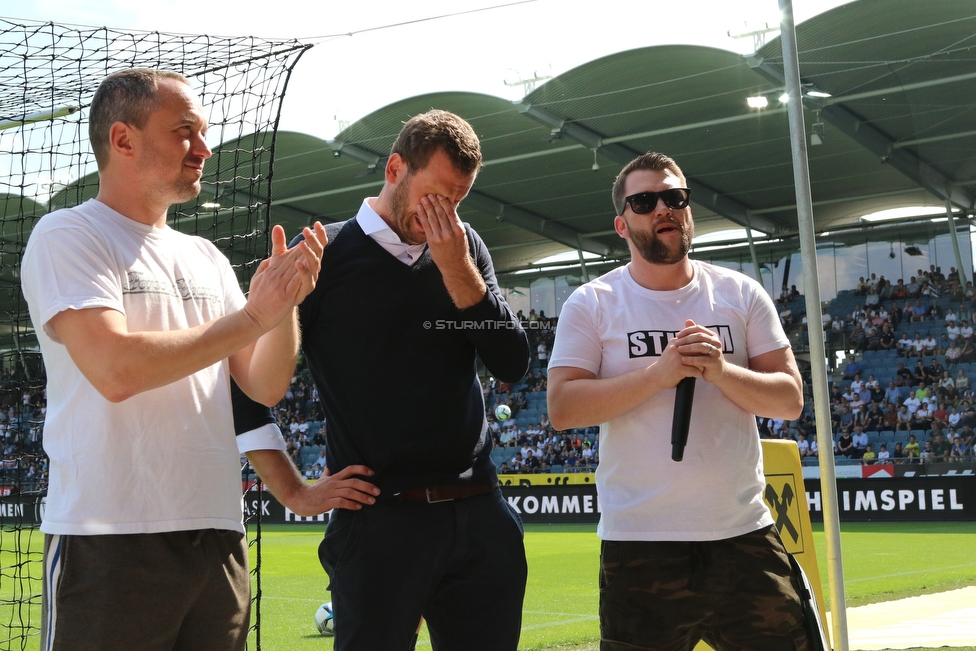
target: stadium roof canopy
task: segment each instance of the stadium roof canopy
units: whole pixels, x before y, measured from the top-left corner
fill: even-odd
[[[615,260],[627,254],[625,244],[613,231],[610,186],[623,164],[649,149],[672,155],[687,174],[698,235],[746,226],[796,246],[797,220],[787,110],[779,98],[784,92],[782,47],[778,38],[748,57],[708,47],[673,45],[638,48],[592,61],[550,80],[517,102],[475,93],[439,93],[407,98],[379,109],[348,127],[331,142],[289,131],[278,134],[272,219],[292,232],[316,217],[335,222],[353,217],[364,196],[374,196],[382,184],[385,159],[404,120],[431,107],[450,110],[469,120],[481,138],[485,165],[460,212],[488,243],[500,276],[521,269],[546,256],[580,248]],[[976,203],[976,4],[971,0],[860,0],[837,8],[796,26],[816,226],[819,232],[857,227],[861,242],[865,236],[859,216],[884,209],[923,205],[944,207],[947,199],[971,217]],[[766,97],[767,108],[749,108],[747,97]]]

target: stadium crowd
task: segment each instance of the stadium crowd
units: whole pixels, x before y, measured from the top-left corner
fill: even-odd
[[[976,426],[976,401],[971,384],[976,374],[976,342],[972,321],[976,303],[972,282],[962,283],[955,267],[946,276],[933,264],[928,271],[920,270],[906,284],[902,278],[893,284],[883,277],[860,278],[856,288],[839,292],[837,298],[822,309],[820,316],[830,357],[846,357],[846,364],[836,369],[830,392],[830,413],[835,455],[839,463],[910,463],[973,460],[974,430]],[[818,453],[812,400],[797,421],[786,422],[760,418],[761,436],[796,440],[804,462],[814,463]],[[781,319],[788,332],[793,331],[800,343],[805,342],[807,317],[794,311],[803,304],[794,288],[778,298]]]
[[[835,457],[840,464],[908,463],[973,460],[976,426],[976,336],[973,325],[976,303],[972,282],[961,283],[955,267],[945,276],[933,265],[928,272],[920,270],[905,283],[901,278],[894,283],[872,274],[822,308],[821,316],[830,356],[846,359],[835,370],[830,392],[830,411]],[[551,426],[546,413],[547,364],[558,320],[531,309],[528,315],[517,313],[529,336],[533,358],[526,378],[514,385],[488,378],[483,382],[486,414],[494,445],[492,457],[501,474],[529,474],[559,472],[594,472],[599,462],[598,428],[558,431]],[[23,389],[44,386],[44,378],[28,380],[22,365],[11,363],[0,384],[0,435],[4,444],[0,472],[6,492],[44,490],[48,464],[41,445],[46,402],[43,388]],[[325,418],[320,398],[306,366],[300,361],[292,386],[273,412],[286,440],[288,455],[307,479],[318,479],[325,468]],[[812,399],[808,395],[807,406],[798,420],[757,419],[761,437],[795,440],[804,464],[815,464],[819,453]],[[783,325],[793,340],[803,346],[807,334],[802,295],[794,287],[785,287],[776,302]],[[499,405],[508,405],[512,417],[502,422],[494,416]]]
[[[42,449],[43,424],[46,412],[46,403],[43,377],[39,379],[29,379],[22,365],[10,359],[0,381],[0,438],[3,452],[0,465],[0,494],[39,491],[46,489],[48,473],[48,460]]]

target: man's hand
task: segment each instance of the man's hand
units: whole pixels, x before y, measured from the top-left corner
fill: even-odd
[[[418,210],[420,221],[426,235],[431,257],[443,274],[455,273],[463,268],[466,261],[470,261],[467,238],[464,227],[452,203],[445,197],[438,195],[427,195],[422,197]]]
[[[346,467],[335,475],[330,475],[328,469],[324,469],[322,477],[313,484],[304,483],[303,489],[294,496],[293,505],[289,507],[296,514],[306,516],[316,515],[335,508],[358,510],[364,505],[374,504],[380,491],[376,486],[358,478],[372,476],[373,472],[365,466],[355,465]]]
[[[477,304],[484,298],[487,288],[479,271],[470,256],[466,231],[456,211],[456,207],[446,197],[431,194],[421,198],[421,202],[417,207],[418,215],[426,236],[431,258],[440,271],[452,300],[460,310]]]
[[[313,484],[306,482],[284,451],[263,449],[246,452],[248,459],[254,469],[281,504],[300,516],[314,516],[336,508],[355,510],[361,509],[363,505],[373,504],[380,492],[376,486],[358,477],[371,477],[374,471],[362,465],[348,466],[332,477],[325,469],[323,476]]]
[[[698,369],[699,373],[694,377],[700,377],[709,382],[715,383],[725,372],[727,363],[724,357],[722,349],[722,343],[717,334],[689,319],[685,321],[685,326],[671,342],[682,357],[682,364]]]
[[[277,325],[314,289],[320,268],[321,257],[328,240],[323,226],[317,221],[313,229],[306,227],[303,231],[304,241],[288,250],[284,230],[279,224],[274,226],[272,232],[272,255],[261,263],[252,279],[245,312],[266,332]]]

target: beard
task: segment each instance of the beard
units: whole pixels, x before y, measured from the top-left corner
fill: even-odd
[[[423,238],[418,240],[410,234],[410,226],[415,222],[416,211],[411,211],[408,205],[408,198],[410,187],[411,177],[409,173],[394,189],[391,196],[391,228],[404,243],[411,245],[426,243],[426,236],[422,233]]]
[[[676,249],[671,248],[652,231],[633,230],[628,228],[631,240],[643,259],[652,264],[676,264],[685,258],[690,250],[694,234],[694,226],[690,220],[684,225],[675,221],[674,227],[678,229],[681,234],[680,243]]]

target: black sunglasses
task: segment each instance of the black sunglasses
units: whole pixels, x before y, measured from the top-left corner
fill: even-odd
[[[623,214],[627,204],[630,204],[634,214],[646,214],[652,212],[656,207],[659,199],[663,200],[666,206],[672,210],[680,210],[688,206],[691,191],[686,188],[674,188],[658,192],[652,192],[648,191],[639,193],[626,197],[623,204],[620,208],[618,214]]]

